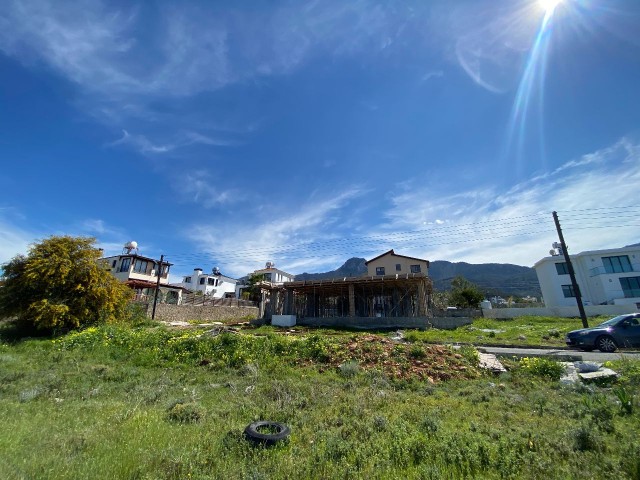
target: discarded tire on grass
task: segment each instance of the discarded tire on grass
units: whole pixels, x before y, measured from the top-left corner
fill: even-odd
[[[278,442],[286,439],[290,433],[290,429],[287,425],[278,422],[264,421],[259,421],[250,424],[245,428],[244,433],[245,438],[257,444],[267,446],[271,446]]]

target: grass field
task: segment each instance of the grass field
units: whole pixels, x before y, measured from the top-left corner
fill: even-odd
[[[614,387],[564,386],[544,375],[554,375],[553,363],[506,363],[511,371],[497,378],[477,371],[473,348],[457,351],[417,342],[397,346],[380,336],[368,333],[284,335],[261,329],[245,334],[210,336],[197,329],[177,332],[150,326],[140,328],[108,327],[92,328],[56,339],[11,340],[8,329],[0,330],[0,402],[0,479],[34,478],[226,478],[640,478],[640,404],[640,363],[621,360],[612,365],[624,374]],[[271,448],[255,447],[242,437],[244,426],[258,419],[281,421],[291,426],[290,440]]]
[[[567,318],[530,316],[511,319],[501,320],[480,318],[474,320],[473,324],[452,330],[444,330],[434,329],[411,332],[409,340],[420,340],[434,342],[450,342],[510,345],[536,345],[556,347],[565,345],[565,335],[570,331],[583,328],[580,318]],[[609,317],[589,318],[589,326],[595,326],[609,318]]]
[[[464,326],[453,330],[434,329],[420,330],[409,330],[405,331],[407,340],[414,342],[419,341],[431,343],[460,343],[490,345],[545,346],[552,347],[565,346],[565,335],[570,331],[582,328],[582,324],[580,318],[568,318],[529,316],[503,320],[476,318],[471,325]],[[321,332],[326,335],[341,335],[345,332],[326,328],[318,329],[302,327],[293,327],[293,331],[302,333]],[[595,326],[611,317],[597,317],[589,319],[589,326]],[[280,330],[266,326],[260,328],[262,332],[275,332]]]

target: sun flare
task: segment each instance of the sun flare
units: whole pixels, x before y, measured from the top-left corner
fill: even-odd
[[[563,0],[538,0],[538,2],[542,9],[543,9],[548,13],[552,13],[555,9],[562,1]]]

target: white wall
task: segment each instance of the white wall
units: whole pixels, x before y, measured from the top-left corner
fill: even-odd
[[[540,316],[563,317],[567,318],[580,316],[577,305],[572,307],[545,307],[523,308],[510,308],[482,309],[483,316],[486,318],[499,319],[507,319],[525,316]],[[640,310],[636,305],[595,305],[593,306],[585,306],[585,312],[588,317],[599,316],[613,316],[636,312]]]

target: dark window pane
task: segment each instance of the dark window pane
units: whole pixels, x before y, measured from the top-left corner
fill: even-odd
[[[629,298],[640,297],[640,277],[628,277],[626,278],[619,278],[620,282],[625,298]]]
[[[625,256],[621,256],[603,257],[602,259],[604,268],[606,273],[620,273],[629,272],[633,271],[631,265],[630,261],[628,256],[624,255]]]
[[[575,292],[572,285],[562,285],[562,288],[565,299],[566,298],[576,297]]]

